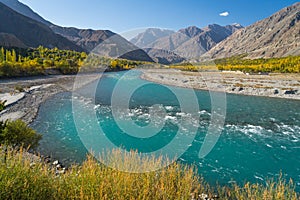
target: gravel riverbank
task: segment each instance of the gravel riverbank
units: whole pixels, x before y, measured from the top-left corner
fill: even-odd
[[[0,112],[0,121],[9,119],[12,120],[21,119],[27,123],[31,123],[35,118],[38,112],[40,106],[45,100],[54,95],[61,92],[73,91],[74,82],[76,78],[76,86],[77,88],[89,83],[99,78],[99,74],[83,74],[79,76],[71,75],[58,75],[43,77],[32,77],[24,78],[6,79],[0,80],[0,100],[8,100],[9,104],[4,111]],[[16,87],[20,90],[21,87],[21,92],[16,91]]]
[[[275,97],[279,98],[294,99],[300,100],[300,74],[283,74],[253,75],[245,74],[241,72],[186,72],[170,69],[156,69],[154,70],[150,69],[148,70],[144,70],[140,78],[150,81],[168,85],[205,90],[222,91],[228,93],[257,96]]]

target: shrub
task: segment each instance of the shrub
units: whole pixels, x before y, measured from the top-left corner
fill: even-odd
[[[19,85],[17,85],[13,88],[17,91],[20,92],[24,92],[25,91],[23,87]]]
[[[5,105],[6,101],[0,101],[0,112],[4,110],[5,109]]]
[[[41,139],[41,135],[36,133],[37,132],[29,127],[28,127],[26,123],[20,120],[15,120],[17,121],[11,121],[1,122],[0,129],[0,141],[1,143],[6,145],[15,147],[19,147],[23,146],[25,148],[35,149],[38,145],[39,140]]]

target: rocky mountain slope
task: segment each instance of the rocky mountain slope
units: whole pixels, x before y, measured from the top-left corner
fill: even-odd
[[[59,35],[54,33],[49,27],[43,24],[25,16],[18,13],[0,2],[0,17],[1,21],[0,26],[0,33],[3,33],[1,38],[6,40],[0,42],[4,45],[8,45],[9,46],[13,45],[17,45],[17,47],[24,47],[24,45],[27,47],[37,47],[40,45],[51,48],[56,47],[64,49],[68,49],[80,51],[83,51],[83,49],[67,39]],[[9,38],[9,42],[5,41]]]
[[[186,60],[182,57],[173,52],[161,49],[147,48],[142,49],[156,62],[162,64],[168,65],[171,64],[180,63]]]
[[[30,38],[26,38],[27,43],[21,39],[24,44],[29,47],[35,47],[37,43],[44,46],[49,47],[56,47],[64,49],[74,49],[74,50],[91,52],[95,48],[104,41],[106,40],[105,44],[106,48],[101,50],[101,53],[97,47],[99,53],[106,55],[111,55],[111,57],[115,57],[115,56],[127,59],[145,61],[153,62],[150,56],[147,55],[147,53],[135,46],[119,35],[108,30],[77,29],[77,28],[62,27],[55,25],[48,21],[44,19],[27,6],[23,4],[17,0],[0,0],[4,4],[12,9],[17,13],[24,18],[31,19],[32,23],[38,24],[49,32],[48,34],[41,34],[34,28],[25,23],[19,31],[19,35],[27,34],[29,29],[36,31],[30,35],[32,36]],[[64,46],[63,43],[58,43],[56,38],[49,36],[50,32],[60,38],[62,38],[69,43]],[[16,24],[12,24],[10,19],[4,18],[0,18],[1,20],[5,20],[7,22],[6,26],[13,27],[17,28]],[[48,40],[43,42],[41,36],[44,35]],[[4,29],[2,32],[13,34],[17,36],[20,39],[16,34],[8,32]],[[114,42],[109,45],[107,45],[107,41]],[[34,40],[30,43],[28,43],[30,40]],[[25,31],[27,33],[21,33]],[[109,40],[107,39],[113,37]]]
[[[40,22],[48,26],[52,25],[50,24],[52,23],[48,21],[43,18],[35,12],[29,7],[21,2],[20,2],[17,0],[0,0],[0,2],[1,2],[15,11],[23,15],[35,20],[36,21]]]
[[[300,55],[300,1],[291,6],[285,8],[267,18],[257,22],[241,30],[237,31],[225,40],[218,44],[203,56],[214,58],[218,58],[229,57],[241,54],[247,54],[247,58],[260,58],[281,57],[291,55]]]
[[[226,26],[222,26],[215,24],[210,25],[204,28],[199,28],[195,26],[188,27],[175,32],[168,30],[153,28],[148,29],[134,38],[130,42],[119,35],[108,30],[101,30],[81,29],[58,26],[44,19],[27,6],[17,0],[0,0],[0,45],[8,46],[29,47],[34,47],[41,45],[48,47],[58,47],[64,49],[72,49],[80,51],[95,52],[105,56],[120,57],[128,59],[148,61],[154,61],[165,64],[176,63],[191,59],[202,57],[218,58],[229,57],[246,53],[248,58],[269,57],[280,57],[290,55],[300,55],[300,2],[283,9],[269,17],[245,28],[238,24],[234,24]],[[5,6],[12,8],[12,10]]]
[[[13,34],[5,33],[0,33],[0,46],[11,47],[15,47],[26,48],[26,45],[14,35]]]
[[[150,44],[161,38],[168,36],[176,32],[173,32],[175,31],[165,29],[155,28],[148,28],[143,32],[137,35],[137,36],[130,40],[130,42],[137,46],[141,48],[148,48]]]
[[[177,32],[165,37],[160,38],[148,45],[148,48],[161,49],[173,52],[182,57],[187,58],[197,58],[208,51],[218,43],[226,38],[230,35],[237,30],[243,27],[237,24],[225,26],[221,26],[216,24],[214,24],[202,29],[195,26],[187,27],[189,28],[182,29]]]
[[[126,59],[144,61],[153,62],[152,58],[143,50],[134,45],[121,36],[109,30],[101,30],[83,29],[79,29],[71,27],[62,27],[55,25],[50,25],[50,27],[55,33],[59,34],[64,37],[75,43],[83,48],[87,51],[97,53],[103,56],[118,57]]]

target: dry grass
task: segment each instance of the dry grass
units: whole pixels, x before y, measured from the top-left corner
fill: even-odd
[[[87,159],[81,166],[74,166],[65,173],[59,176],[45,164],[37,161],[34,164],[24,153],[11,150],[5,152],[0,147],[0,199],[92,199],[152,199],[191,199],[193,195],[196,198],[203,193],[213,196],[217,193],[220,199],[263,199],[267,200],[276,199],[298,199],[297,193],[294,190],[294,185],[292,182],[286,183],[281,179],[277,181],[270,181],[267,186],[247,183],[242,188],[236,185],[228,187],[222,187],[212,188],[199,177],[192,167],[186,166],[176,163],[155,172],[141,173],[128,173],[119,171],[102,165],[89,155]],[[137,159],[136,152],[129,152],[124,156],[118,151],[113,151],[109,156],[113,159],[113,163],[117,164],[121,159],[126,167],[131,166],[137,168],[136,164],[142,164],[142,168],[151,165],[160,165],[162,160],[148,159]],[[132,159],[137,162],[132,165]]]

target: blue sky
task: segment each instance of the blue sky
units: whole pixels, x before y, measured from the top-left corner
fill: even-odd
[[[204,0],[119,0],[30,0],[19,0],[26,4],[46,19],[56,24],[64,26],[72,26],[80,28],[108,29],[119,33],[143,27],[157,27],[175,30],[193,25],[203,27],[209,24],[216,23],[222,25],[235,23],[239,23],[245,26],[249,25],[259,20],[269,16],[282,8],[298,2],[294,0]],[[224,16],[219,16],[222,12]]]

